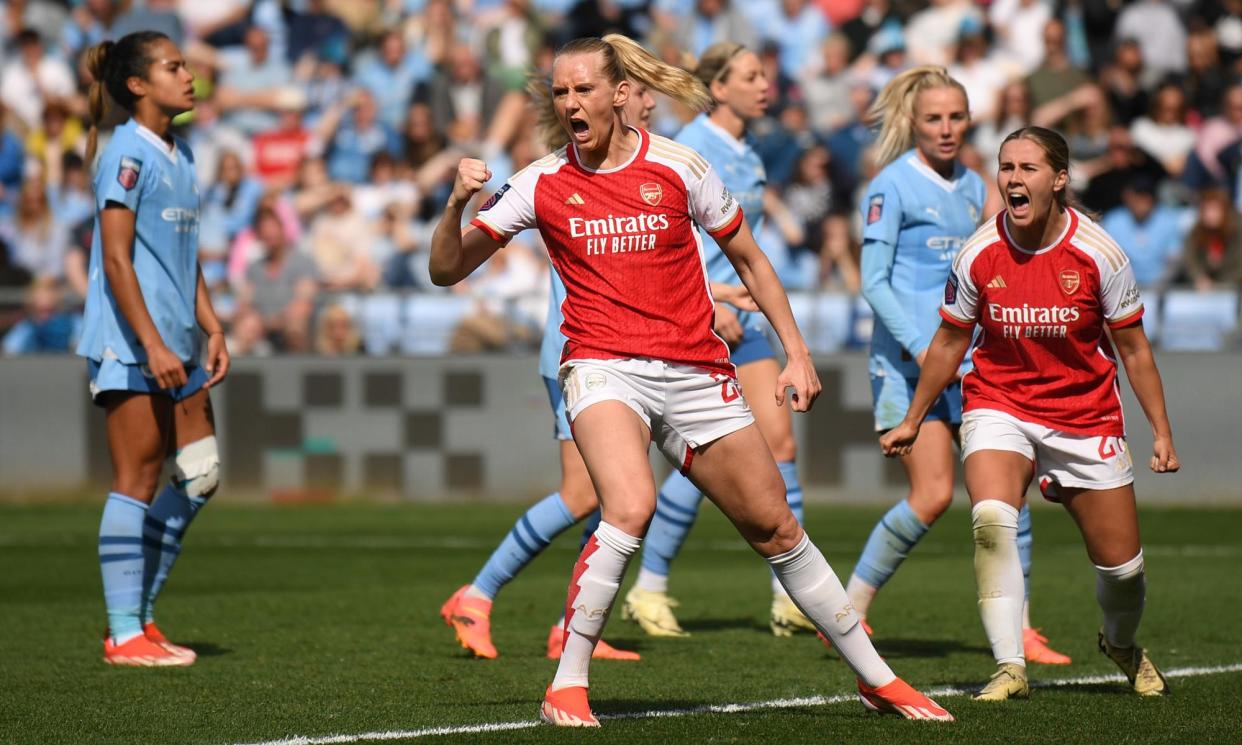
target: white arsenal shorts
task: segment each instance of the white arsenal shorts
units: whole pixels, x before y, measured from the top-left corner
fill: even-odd
[[[1101,490],[1122,486],[1133,481],[1132,460],[1124,437],[1081,435],[1059,431],[1040,424],[1023,421],[1007,413],[988,409],[977,409],[963,413],[961,431],[963,461],[974,452],[991,449],[1016,452],[1035,462],[1036,476],[1043,496],[1051,501],[1059,502],[1059,487]]]
[[[595,403],[610,400],[622,402],[631,408],[649,428],[653,440],[673,465],[685,472],[689,467],[695,449],[751,424],[755,421],[735,378],[719,373],[710,373],[700,368],[648,359],[587,360],[570,360],[560,367],[559,378],[571,426],[581,412]]]

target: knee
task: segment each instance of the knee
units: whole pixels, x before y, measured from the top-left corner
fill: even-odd
[[[931,525],[948,509],[951,504],[953,496],[953,482],[951,477],[946,479],[937,479],[927,484],[922,485],[920,489],[911,491],[910,500],[912,510],[925,525]]]
[[[772,437],[769,443],[770,449],[775,460],[779,463],[794,461],[796,459],[797,451],[796,441],[791,431],[785,431]]]
[[[644,496],[615,498],[608,501],[603,510],[603,520],[630,535],[637,536],[644,536],[654,513],[655,503],[655,498],[653,494]]]
[[[563,502],[570,513],[576,519],[581,519],[594,512],[599,505],[594,490],[589,485],[586,489],[580,487],[576,488],[567,486],[562,488],[560,494]]]
[[[793,550],[801,540],[804,530],[792,512],[787,512],[777,523],[773,531],[769,543],[771,550],[771,555],[778,555]]]
[[[113,491],[139,501],[150,503],[154,497],[159,481],[162,470],[162,463],[158,461],[152,463],[144,464],[126,472],[117,473],[113,485]]]
[[[977,551],[991,552],[1000,551],[1006,544],[1016,547],[1017,531],[1019,511],[1012,506],[998,500],[983,500],[972,506],[972,530]]]
[[[219,474],[219,459],[216,439],[214,435],[193,442],[178,450],[171,460],[174,484],[192,498],[205,499],[210,498],[215,492],[218,486]]]

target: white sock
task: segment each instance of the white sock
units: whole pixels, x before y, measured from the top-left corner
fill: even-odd
[[[771,586],[774,598],[788,597],[788,594],[780,583],[779,579],[773,574],[771,577]]]
[[[1104,613],[1104,633],[1106,641],[1112,646],[1126,648],[1133,646],[1136,632],[1145,606],[1145,581],[1143,553],[1141,549],[1133,559],[1115,567],[1096,567],[1097,573],[1096,594],[1098,602]]]
[[[656,573],[646,568],[641,568],[637,579],[636,584],[640,589],[651,592],[667,593],[668,583],[668,576]],[[646,550],[651,551],[650,547]]]
[[[819,550],[805,533],[795,548],[785,553],[767,558],[768,562],[794,602],[821,632],[828,636],[842,658],[862,681],[871,687],[880,687],[893,681],[897,677],[875,650],[860,623],[860,619],[839,580]]]
[[[593,651],[600,638],[629,561],[641,544],[641,539],[627,534],[606,522],[601,522],[575,564],[567,601],[565,627],[568,633],[564,648],[552,686],[553,690],[574,686],[587,686],[589,665]]]
[[[1013,663],[1025,666],[1022,636],[1022,605],[1024,601],[1024,583],[1017,545],[1018,509],[998,500],[982,500],[971,509],[975,548],[974,563],[978,594],[978,604],[984,628],[997,663]]]
[[[1029,599],[1025,599],[1023,604],[1022,615],[1022,629],[1025,630],[1031,628]]]
[[[857,612],[863,619],[867,617],[870,605],[878,592],[878,588],[872,586],[860,578],[856,574],[852,574],[846,586],[846,592],[851,603]]]

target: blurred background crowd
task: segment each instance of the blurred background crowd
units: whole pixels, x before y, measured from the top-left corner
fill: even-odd
[[[874,172],[865,113],[878,90],[903,68],[943,63],[968,90],[974,123],[962,159],[992,184],[999,141],[1027,123],[1055,127],[1071,141],[1073,190],[1129,254],[1147,296],[1149,333],[1167,348],[1210,349],[1236,346],[1242,263],[1242,0],[311,0],[9,0],[0,14],[0,330],[4,355],[68,351],[80,324],[93,215],[89,165],[83,162],[87,127],[85,48],[139,29],[162,30],[182,47],[197,77],[198,107],[176,123],[194,150],[202,198],[199,227],[202,267],[236,354],[435,354],[536,348],[547,308],[548,272],[545,250],[532,230],[518,237],[466,282],[449,290],[433,287],[425,273],[430,236],[461,156],[482,157],[494,172],[491,188],[543,153],[523,89],[528,73],[548,70],[555,47],[572,38],[619,31],[640,40],[668,62],[687,66],[712,42],[736,40],[759,52],[773,86],[768,114],[751,128],[770,184],[768,219],[760,239],[789,290],[810,342],[820,352],[866,344],[870,315],[859,297],[857,194]],[[672,137],[692,114],[663,98],[655,111],[652,130]]]

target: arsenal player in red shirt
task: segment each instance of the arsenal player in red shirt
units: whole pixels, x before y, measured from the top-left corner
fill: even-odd
[[[1045,498],[1062,503],[1079,526],[1097,574],[1097,597],[1104,616],[1098,647],[1121,668],[1139,695],[1163,695],[1170,688],[1135,639],[1145,599],[1144,567],[1135,501],[1131,455],[1126,445],[1113,344],[1155,435],[1150,469],[1166,474],[1179,470],[1159,374],[1141,323],[1143,306],[1128,259],[1118,245],[1087,216],[1067,204],[1069,148],[1061,135],[1040,127],[1026,127],[1008,135],[1000,150],[998,184],[1007,208],[969,239],[956,258],[941,310],[942,323],[929,348],[920,381],[904,421],[879,440],[886,456],[908,454],[930,405],[953,378],[979,324],[981,330],[974,352],[974,370],[963,377],[964,412],[961,427],[966,486],[971,496],[979,609],[999,668],[975,699],[997,701],[1029,695],[1021,634],[1023,583],[1016,542],[1018,512],[1028,486],[1036,476]]]
[[[710,102],[707,92],[691,74],[665,64],[627,37],[612,35],[572,41],[557,52],[551,73],[551,111],[568,137],[569,144],[514,175],[461,230],[464,207],[492,175],[480,160],[462,160],[452,194],[431,242],[430,275],[441,286],[461,281],[523,228],[538,228],[568,293],[563,305],[565,343],[559,377],[575,439],[599,495],[604,518],[575,565],[566,607],[565,642],[556,676],[546,691],[540,717],[557,726],[598,726],[587,699],[587,669],[629,560],[638,549],[655,507],[656,489],[646,452],[652,441],[720,507],[759,554],[766,558],[796,604],[832,642],[857,675],[864,705],[915,719],[951,720],[951,715],[896,677],[872,646],[837,577],[798,524],[786,502],[783,480],[738,388],[727,345],[712,331],[714,307],[697,231],[700,225],[715,239],[778,334],[789,359],[773,390],[752,392],[785,401],[787,388],[795,389],[789,403],[797,412],[809,409],[821,387],[778,278],[748,229],[737,203],[708,163],[692,149],[624,124],[621,112],[636,81],[702,111]]]

